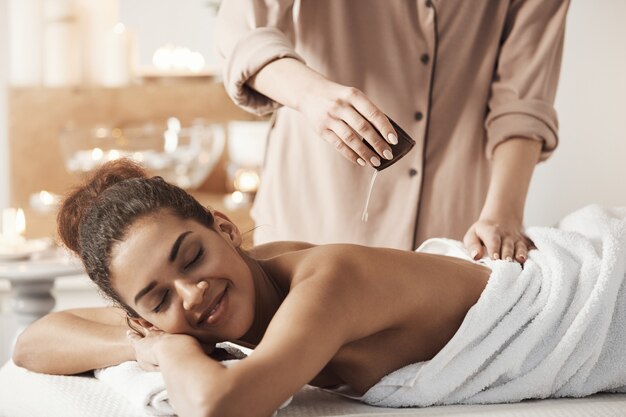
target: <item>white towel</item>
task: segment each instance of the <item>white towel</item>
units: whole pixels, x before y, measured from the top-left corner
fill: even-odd
[[[108,385],[116,392],[124,397],[138,409],[149,415],[158,416],[174,416],[175,413],[169,402],[169,396],[166,390],[164,381],[161,373],[144,371],[140,367],[136,361],[129,361],[118,365],[100,369],[95,371],[95,377]]]
[[[177,416],[169,401],[169,397],[162,374],[158,372],[143,371],[136,361],[129,361],[118,365],[95,370],[95,377],[108,385],[116,392],[128,400],[136,408],[151,416]],[[227,343],[221,343],[216,346],[223,349],[235,357],[242,358],[247,356],[241,351],[245,350],[250,354],[251,350]],[[234,366],[240,359],[220,361],[226,367]],[[292,401],[291,397],[279,408],[284,408]]]
[[[624,287],[626,266],[626,207],[610,209],[590,205],[566,217],[555,228],[531,228],[526,232],[538,248],[530,253],[523,269],[517,263],[502,261],[486,261],[493,272],[479,300],[470,310],[455,336],[432,360],[407,366],[386,376],[359,399],[373,405],[392,407],[425,406],[438,404],[514,402],[530,398],[584,396],[601,391],[626,391],[626,291]]]

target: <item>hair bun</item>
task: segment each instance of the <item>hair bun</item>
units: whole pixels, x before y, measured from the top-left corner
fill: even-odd
[[[85,213],[96,201],[103,191],[116,184],[122,181],[135,178],[147,178],[147,173],[140,165],[128,159],[119,159],[104,164],[99,168],[86,180],[80,185],[72,190],[66,197],[62,203],[57,218],[57,223],[58,233],[62,243],[75,253],[80,254],[79,235],[79,227]]]

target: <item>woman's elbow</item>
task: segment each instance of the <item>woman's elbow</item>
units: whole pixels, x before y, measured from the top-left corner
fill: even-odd
[[[20,333],[16,339],[14,344],[11,358],[15,365],[29,370],[34,372],[43,373],[51,373],[49,352],[50,346],[47,338],[42,337],[42,331],[45,327],[41,327],[41,321],[45,319],[40,319],[30,325]]]
[[[37,367],[37,357],[39,356],[36,351],[36,343],[33,343],[28,333],[28,329],[27,329],[19,335],[13,348],[12,357],[14,364],[20,367],[28,369],[32,371],[41,371]]]

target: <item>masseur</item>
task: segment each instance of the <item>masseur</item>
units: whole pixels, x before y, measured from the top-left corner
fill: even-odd
[[[344,242],[413,249],[429,236],[463,239],[469,253],[478,259],[485,251],[494,258],[525,260],[531,243],[523,234],[524,203],[535,163],[547,159],[558,144],[557,118],[553,105],[560,68],[567,0],[488,1],[374,0],[345,1],[323,0],[231,0],[223,2],[218,16],[217,49],[224,59],[224,83],[234,103],[255,114],[275,113],[261,184],[252,212],[257,227],[254,237],[256,244],[277,240],[303,240],[317,243]],[[408,155],[378,176],[366,224],[360,217],[373,169],[384,159],[392,158],[397,137],[383,112],[399,124],[418,143]],[[361,139],[370,143],[377,152],[368,149]],[[321,219],[322,225],[309,219]]]

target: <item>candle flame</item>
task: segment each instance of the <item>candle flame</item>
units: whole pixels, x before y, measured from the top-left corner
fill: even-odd
[[[231,195],[232,200],[236,203],[240,203],[243,202],[244,197],[242,192],[238,191],[234,191]]]
[[[120,158],[120,152],[117,150],[110,150],[108,153],[108,160],[115,160]]]
[[[54,198],[51,193],[48,192],[44,190],[42,191],[40,191],[39,196],[42,203],[46,205],[50,205],[54,203]]]
[[[103,157],[103,153],[102,149],[98,148],[94,148],[91,152],[91,156],[93,160],[99,160]]]
[[[113,33],[119,35],[123,34],[126,30],[125,26],[123,23],[119,22],[113,27]]]
[[[26,227],[25,216],[23,209],[19,208],[16,213],[15,220],[15,229],[17,233],[17,234],[21,236],[25,231]]]
[[[234,185],[235,189],[242,192],[256,192],[258,188],[260,183],[260,179],[258,174],[256,171],[247,169],[241,169],[236,172],[235,176]]]

